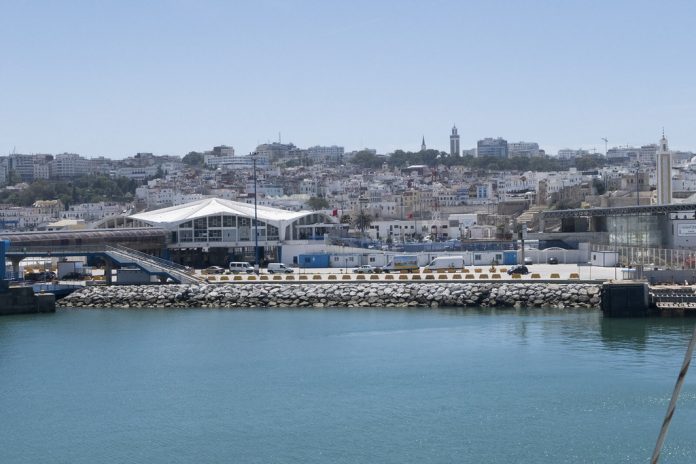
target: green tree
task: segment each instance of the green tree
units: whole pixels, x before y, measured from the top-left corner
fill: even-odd
[[[20,191],[4,190],[0,191],[0,202],[23,206],[29,206],[38,200],[60,199],[66,206],[70,204],[102,201],[111,202],[126,202],[132,200],[137,184],[135,180],[124,178],[113,178],[103,175],[78,176],[70,180],[41,180],[31,183],[29,187]]]
[[[364,150],[355,154],[349,162],[365,169],[370,169],[379,168],[382,164],[382,160],[373,153]]]
[[[190,152],[182,158],[182,162],[188,166],[197,167],[202,167],[204,164],[204,157],[202,153],[196,152]]]
[[[307,201],[307,205],[314,211],[322,209],[325,209],[329,207],[329,203],[328,202],[325,198],[321,197],[312,197]]]
[[[593,188],[597,195],[601,195],[605,193],[606,191],[606,184],[602,180],[595,178],[594,178],[592,182],[592,184]]]
[[[350,215],[348,214],[343,214],[340,219],[340,223],[343,224],[352,224],[352,219]]]

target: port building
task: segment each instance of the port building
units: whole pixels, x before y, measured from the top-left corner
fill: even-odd
[[[283,250],[294,253],[294,249],[301,246],[305,250],[313,244],[323,245],[325,236],[333,229],[342,227],[331,215],[312,211],[291,211],[216,198],[208,198],[184,204],[145,212],[129,216],[131,221],[165,230],[167,234],[167,246],[172,261],[187,265],[224,264],[231,261],[254,261],[257,232],[261,258],[265,261],[286,261],[282,258]],[[258,219],[258,225],[254,221],[255,215]]]

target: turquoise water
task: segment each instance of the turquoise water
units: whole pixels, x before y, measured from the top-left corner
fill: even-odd
[[[598,312],[462,310],[70,310],[51,315],[0,317],[0,463],[190,463],[194,462],[301,463],[603,462],[648,462],[695,320],[683,319],[604,320]],[[696,371],[688,374],[661,462],[696,463]]]

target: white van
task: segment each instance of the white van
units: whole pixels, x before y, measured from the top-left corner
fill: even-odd
[[[462,269],[464,265],[464,260],[463,256],[444,256],[435,258],[424,268],[431,270],[453,270]]]
[[[267,267],[267,270],[269,274],[278,273],[293,273],[294,271],[293,269],[286,266],[282,263],[269,263]]]
[[[236,274],[240,273],[245,272],[249,274],[254,273],[254,267],[247,262],[229,262],[229,269],[232,273]]]

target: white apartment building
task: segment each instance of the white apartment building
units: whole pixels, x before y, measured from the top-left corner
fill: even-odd
[[[58,179],[66,178],[70,178],[82,175],[87,175],[90,171],[90,164],[88,160],[77,154],[71,153],[64,153],[62,154],[57,154],[53,160],[49,163],[50,177]]]
[[[608,159],[628,159],[634,161],[640,159],[641,149],[629,146],[624,147],[614,147],[608,150],[606,155]]]
[[[557,155],[559,159],[572,159],[576,158],[590,155],[590,152],[588,150],[580,149],[572,149],[566,148],[564,149],[559,149]]]
[[[458,229],[454,235],[450,234],[449,220],[434,220],[406,219],[399,220],[373,221],[366,232],[372,239],[386,240],[390,238],[395,243],[410,241],[420,237],[424,237],[430,235],[436,235],[444,239],[451,238],[458,238]]]
[[[344,153],[344,147],[333,145],[331,146],[315,146],[307,148],[307,153],[310,160],[317,163],[326,162],[338,163],[343,159]]]
[[[139,180],[144,180],[157,174],[158,167],[153,165],[154,166],[132,167],[126,167],[118,168],[115,172],[116,176],[121,177],[125,177],[130,179]]]
[[[72,220],[81,220],[87,222],[94,222],[107,217],[125,214],[129,209],[128,205],[115,203],[97,202],[99,203],[87,203],[70,206],[67,211],[62,211],[60,214],[61,219]]]
[[[512,143],[508,142],[508,157],[532,157],[539,156],[540,151],[538,143],[530,142],[516,142]]]

